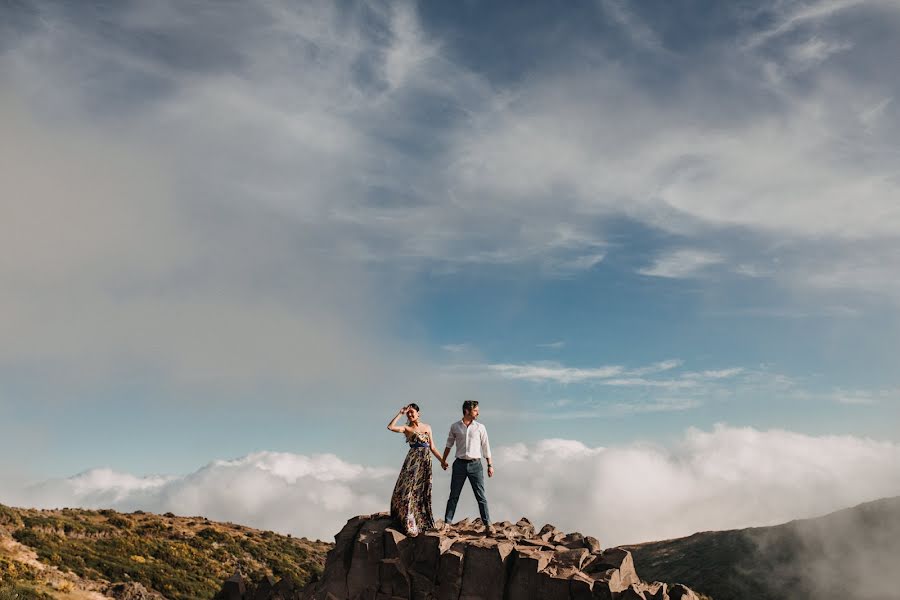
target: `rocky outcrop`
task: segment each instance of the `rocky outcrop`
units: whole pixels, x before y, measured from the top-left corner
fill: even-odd
[[[163,595],[153,590],[147,588],[140,583],[136,582],[128,582],[126,583],[117,583],[111,584],[106,588],[105,593],[107,596],[116,600],[166,600]]]
[[[388,516],[384,513],[352,518],[335,538],[335,547],[329,552],[323,576],[295,595],[302,600],[627,600],[697,600],[695,593],[681,584],[645,583],[638,578],[630,552],[618,548],[602,549],[597,539],[577,533],[565,533],[548,524],[537,531],[525,517],[516,523],[496,523],[493,535],[487,535],[480,521],[462,521],[441,532],[427,532],[415,537],[407,537],[394,528]],[[231,600],[269,600],[273,595],[265,596],[243,589],[239,593],[237,583],[229,581],[235,595],[222,596]]]

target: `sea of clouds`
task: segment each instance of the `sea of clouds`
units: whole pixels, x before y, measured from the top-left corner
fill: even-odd
[[[525,515],[539,526],[546,522],[598,537],[605,546],[678,537],[701,531],[775,524],[798,518],[815,516],[877,498],[900,495],[900,444],[849,436],[812,436],[780,430],[761,430],[720,425],[708,431],[689,429],[673,447],[639,444],[593,448],[575,440],[551,439],[499,448],[495,450],[496,475],[487,485],[493,520],[514,520]],[[108,508],[198,515],[311,538],[330,539],[350,516],[386,510],[402,456],[394,467],[356,465],[335,456],[260,452],[232,460],[216,460],[185,475],[135,475],[98,467],[67,478],[49,480],[0,491],[0,502],[24,506]],[[450,477],[436,466],[434,477],[435,517],[441,518]],[[455,517],[478,516],[467,487]]]

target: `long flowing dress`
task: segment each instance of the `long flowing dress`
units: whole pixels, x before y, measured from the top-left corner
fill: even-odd
[[[432,510],[432,463],[430,453],[430,438],[426,432],[414,434],[408,441],[410,448],[402,467],[391,498],[391,517],[406,535],[415,536],[434,526]]]

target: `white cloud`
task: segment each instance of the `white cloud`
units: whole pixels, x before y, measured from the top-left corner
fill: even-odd
[[[123,511],[144,510],[160,513],[170,511],[183,515],[201,515],[212,519],[236,522],[256,527],[329,540],[349,516],[383,510],[385,494],[389,497],[395,474],[392,469],[376,468],[349,463],[333,455],[302,455],[273,452],[259,452],[238,459],[217,460],[185,476],[136,476],[103,468],[93,469],[69,478],[47,481],[4,494],[4,501],[25,506],[111,508]]]
[[[686,72],[685,86],[669,94],[647,90],[616,61],[598,54],[589,67],[529,73],[520,83],[500,85],[452,60],[442,40],[424,31],[413,4],[367,5],[345,13],[330,2],[295,3],[267,0],[216,13],[217,28],[244,34],[219,36],[192,6],[171,2],[126,5],[108,24],[136,34],[161,34],[186,43],[202,39],[210,65],[179,64],[95,33],[89,25],[42,6],[43,27],[9,42],[2,63],[5,87],[25,97],[33,120],[84,124],[104,144],[86,146],[99,160],[113,151],[105,142],[114,136],[130,155],[140,157],[141,171],[125,173],[151,190],[171,185],[173,197],[148,221],[159,244],[146,246],[165,274],[183,274],[185,252],[227,249],[231,236],[242,233],[246,214],[271,218],[239,238],[242,244],[260,244],[279,222],[283,233],[254,251],[271,262],[237,265],[231,277],[272,270],[285,253],[303,254],[312,278],[337,269],[313,256],[451,271],[476,265],[529,266],[548,276],[574,276],[607,260],[603,223],[607,217],[625,217],[667,232],[688,235],[737,227],[783,239],[845,240],[890,237],[898,232],[890,103],[875,81],[853,82],[842,72],[822,74],[801,89],[781,83],[774,88],[759,79],[761,41],[750,52],[727,45],[699,72]],[[641,272],[661,277],[691,277],[728,258],[707,250],[675,247]],[[855,2],[777,3],[771,40],[799,24],[831,18]],[[818,31],[790,51],[806,62],[865,50],[852,35],[838,41]],[[657,33],[620,3],[610,0],[600,7],[644,48],[660,48]],[[738,266],[739,272],[824,289],[805,282],[803,265],[790,264],[779,272]],[[188,215],[216,214],[226,209],[231,228],[198,231]],[[750,110],[728,108],[737,98],[720,95],[724,82],[741,81],[735,97],[752,99]],[[463,117],[434,120],[415,110],[436,103]],[[129,250],[126,241],[99,236],[97,247]],[[95,118],[98,112],[126,110],[131,111],[114,123]],[[127,96],[141,84],[157,92],[133,102]],[[121,208],[126,217],[153,205],[143,201]],[[862,144],[856,135],[862,125],[873,138]],[[70,231],[78,231],[86,217],[76,214]],[[340,298],[384,293],[370,288]],[[31,271],[29,260],[17,259],[20,270]]]
[[[543,361],[519,364],[502,363],[484,364],[462,364],[453,366],[452,371],[458,373],[527,381],[535,383],[557,383],[561,384],[590,383],[609,386],[681,389],[697,387],[700,383],[711,382],[732,377],[744,372],[743,368],[736,367],[725,369],[696,372],[685,372],[669,378],[650,378],[646,376],[669,372],[683,365],[683,361],[676,359],[669,359],[641,367],[629,368],[618,365],[606,365],[590,368],[569,367],[555,361]]]
[[[562,399],[549,403],[544,411],[525,412],[518,410],[513,413],[505,413],[522,419],[547,421],[548,420],[561,421],[590,419],[619,418],[640,414],[670,412],[678,412],[692,410],[703,406],[704,401],[697,397],[655,397],[648,399],[639,399],[629,402],[600,403],[587,401],[577,401],[570,398]],[[678,386],[662,386],[680,392]],[[680,386],[687,387],[691,392],[695,386]]]
[[[872,499],[900,494],[900,445],[850,436],[813,436],[781,430],[764,431],[720,425],[709,431],[690,429],[673,448],[646,444],[594,448],[575,440],[552,439],[494,449],[497,475],[487,483],[493,518],[514,520],[524,515],[539,525],[545,522],[597,536],[605,546],[687,535],[696,531],[766,525],[825,513]],[[24,489],[6,489],[1,501],[25,506],[48,507],[76,506],[198,515],[329,540],[350,516],[386,509],[404,449],[398,444],[396,465],[385,469],[352,464],[330,455],[308,456],[263,451],[235,460],[215,461],[188,475],[139,477],[98,468],[67,479],[47,481]],[[441,516],[449,484],[448,474],[435,470],[434,501],[436,516]],[[477,515],[469,489],[465,489],[457,517]]]
[[[862,109],[859,114],[859,119],[867,132],[872,133],[874,128],[884,116],[886,111],[893,101],[893,98],[886,98]]]
[[[465,343],[459,344],[446,344],[441,346],[442,349],[448,352],[454,353],[458,353],[463,352],[469,349],[471,347]]]
[[[835,261],[865,268],[866,253],[854,252],[854,243],[868,241],[868,257],[895,252],[900,220],[896,198],[899,193],[895,169],[897,115],[885,101],[897,94],[893,85],[870,69],[871,57],[895,52],[887,37],[869,36],[860,21],[841,21],[850,6],[882,18],[879,25],[891,31],[899,26],[896,10],[884,11],[889,2],[786,2],[760,7],[761,13],[775,12],[775,28],[753,45],[742,47],[732,39],[703,49],[703,73],[689,71],[682,84],[661,90],[644,84],[641,74],[599,57],[591,64],[529,78],[503,104],[488,106],[484,114],[455,136],[458,198],[470,193],[527,211],[548,197],[559,203],[559,210],[600,222],[607,217],[626,217],[677,236],[659,258],[640,272],[663,277],[691,277],[718,263],[742,275],[770,279],[796,293],[797,289],[822,297],[828,291],[807,281],[811,276],[828,276]],[[779,35],[800,25],[826,22],[843,33],[817,29],[803,36],[801,44],[789,44]],[[893,266],[878,267],[877,293],[900,301],[900,292],[890,283]],[[760,258],[774,252],[784,255],[778,267],[760,266]],[[856,287],[853,277],[843,287],[863,293],[873,289]],[[559,189],[567,190],[566,201],[558,202]],[[766,81],[766,68],[778,76]]]
[[[724,259],[719,254],[693,249],[680,249],[657,258],[651,266],[637,270],[640,274],[657,277],[672,278],[681,278],[692,277],[700,275],[706,267],[722,263]]]
[[[878,390],[866,389],[848,389],[838,388],[819,395],[820,397],[840,404],[868,406],[880,404],[896,402],[900,401],[900,389],[882,389]]]
[[[545,348],[555,350],[561,349],[565,346],[565,342],[560,340],[558,341],[550,342],[537,344],[537,347]]]
[[[730,378],[742,373],[745,369],[737,367],[732,368],[713,370],[706,370],[699,372],[691,372],[683,374],[683,377],[687,379],[696,379],[713,380]]]
[[[614,404],[611,408],[611,413],[616,414],[634,414],[664,412],[673,412],[691,410],[697,408],[702,405],[701,401],[695,398],[659,398],[649,402],[638,402]]]
[[[498,452],[498,478],[489,489],[499,519],[526,515],[539,523],[548,521],[569,530],[575,529],[596,535],[605,545],[670,538],[704,530],[736,528],[779,523],[790,519],[817,515],[874,498],[900,494],[900,445],[846,436],[810,436],[778,430],[764,431],[717,426],[712,432],[690,430],[677,447],[636,446],[595,449],[583,446],[578,453],[569,448],[559,455],[547,449],[521,445]]]
[[[621,373],[625,370],[620,366],[612,365],[593,368],[578,368],[566,367],[554,362],[519,364],[491,364],[475,368],[475,370],[482,369],[508,379],[513,379],[537,382],[550,381],[565,384],[607,378]]]
[[[196,385],[222,393],[260,384],[335,395],[383,380],[383,373],[403,371],[430,377],[421,353],[392,342],[379,325],[390,319],[393,291],[380,287],[352,255],[354,235],[330,213],[335,205],[351,206],[373,182],[373,163],[386,155],[382,133],[362,124],[387,120],[384,97],[431,84],[436,48],[422,37],[410,6],[396,5],[381,15],[343,15],[327,2],[298,5],[264,0],[207,15],[184,3],[124,4],[110,14],[108,26],[130,32],[120,38],[99,34],[88,19],[72,19],[51,4],[40,4],[41,21],[4,41],[0,62],[0,160],[5,166],[0,189],[0,276],[5,291],[0,300],[0,367],[36,367],[43,381],[74,383],[104,384],[139,374],[155,385]],[[156,53],[116,39],[204,46],[205,52]],[[376,81],[354,79],[353,68],[367,61]],[[388,35],[375,40],[364,23],[384,25]]]
[[[679,359],[669,359],[654,363],[650,365],[629,370],[629,373],[633,375],[640,376],[662,372],[671,370],[681,366],[684,362]]]
[[[810,2],[794,2],[777,3],[773,6],[779,9],[773,24],[768,28],[756,33],[750,38],[748,45],[752,47],[764,44],[772,38],[785,34],[803,25],[819,23],[828,19],[843,11],[864,4],[867,0],[817,0]],[[884,5],[891,5],[889,1]]]
[[[592,268],[601,262],[605,257],[605,253],[598,253],[594,254],[587,254],[575,257],[571,259],[560,261],[559,268],[564,271],[575,271],[575,272],[587,270]]]
[[[625,31],[635,45],[641,48],[655,52],[661,52],[665,50],[657,34],[644,22],[632,12],[619,0],[601,0],[600,5],[605,13]]]
[[[796,68],[803,69],[810,68],[819,64],[828,59],[832,55],[852,48],[854,44],[847,42],[826,40],[819,37],[814,36],[790,49],[789,53]]]

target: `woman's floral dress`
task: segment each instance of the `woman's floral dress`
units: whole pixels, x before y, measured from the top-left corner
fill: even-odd
[[[430,453],[431,440],[425,431],[413,435],[408,441],[410,448],[394,488],[391,500],[391,516],[400,526],[405,535],[415,536],[434,526],[432,510],[432,463]]]

